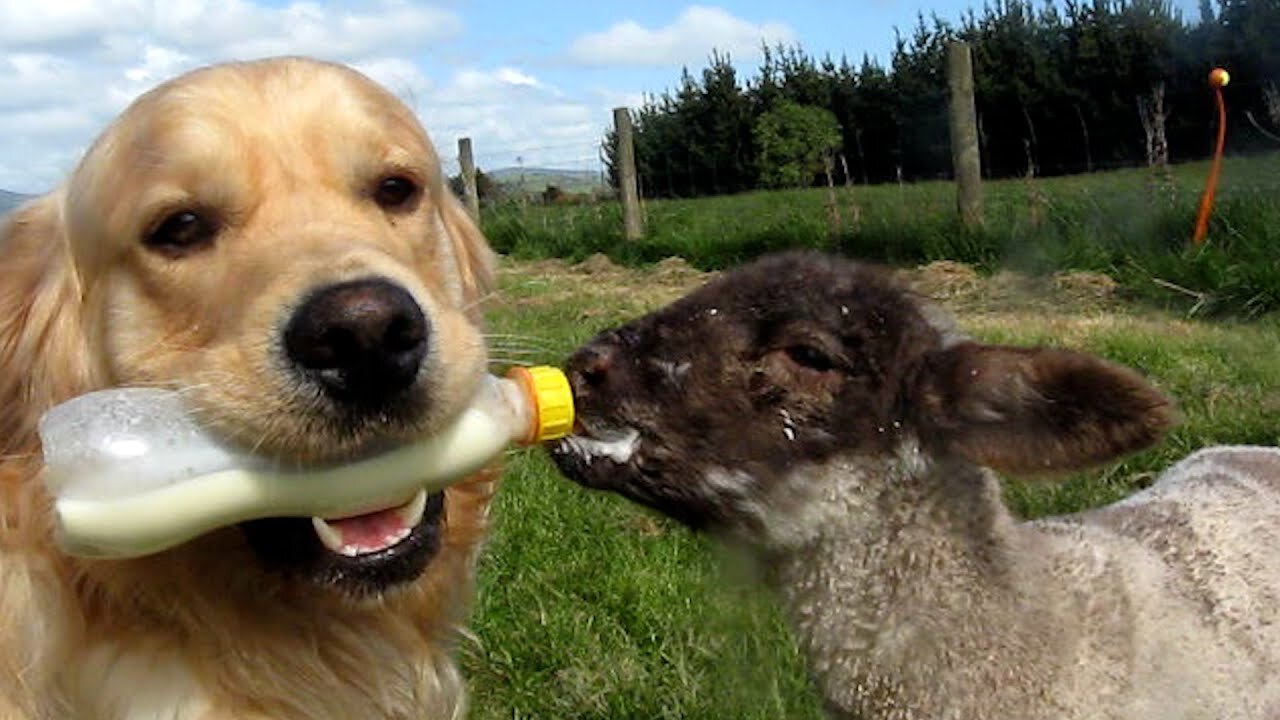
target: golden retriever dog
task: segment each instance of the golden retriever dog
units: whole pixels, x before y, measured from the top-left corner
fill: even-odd
[[[487,354],[478,307],[491,281],[493,254],[444,183],[436,153],[411,110],[355,70],[305,59],[283,58],[203,67],[141,96],[102,134],[62,186],[16,211],[0,231],[0,719],[217,720],[225,718],[454,718],[465,712],[465,689],[451,654],[467,610],[475,561],[497,472],[493,468],[432,496],[407,498],[404,505],[349,519],[273,518],[220,530],[165,552],[129,560],[87,560],[62,554],[52,543],[50,500],[42,485],[37,420],[51,406],[88,391],[115,386],[164,386],[184,391],[202,420],[236,443],[290,463],[335,463],[431,433],[461,410],[486,370]]]

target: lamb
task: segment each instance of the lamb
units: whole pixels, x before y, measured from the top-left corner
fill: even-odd
[[[1113,505],[1067,516],[1020,522],[1002,503],[998,472],[1022,475],[1076,469],[1113,459],[1157,443],[1179,418],[1173,403],[1133,370],[1067,349],[986,346],[961,335],[942,312],[916,296],[887,269],[814,253],[788,251],[725,274],[667,307],[594,338],[567,362],[580,415],[578,432],[550,449],[562,473],[586,487],[614,492],[749,548],[784,606],[832,717],[907,720],[923,718],[1278,718],[1280,705],[1280,449],[1216,446],[1197,452],[1165,472],[1151,487]]]

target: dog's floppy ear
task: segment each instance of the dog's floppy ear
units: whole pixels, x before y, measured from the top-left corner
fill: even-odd
[[[451,252],[458,266],[458,276],[461,280],[462,298],[469,315],[479,318],[481,300],[492,291],[495,281],[495,256],[479,228],[456,197],[447,189],[442,192],[438,205],[443,225],[447,233]]]
[[[86,348],[81,289],[72,263],[61,214],[61,194],[56,193],[31,201],[0,222],[0,456],[28,454],[36,449],[35,427],[40,415],[52,405],[86,391],[91,387],[92,363]]]

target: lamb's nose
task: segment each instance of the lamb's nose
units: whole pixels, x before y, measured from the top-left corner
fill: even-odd
[[[326,287],[310,296],[294,313],[284,332],[285,351],[291,362],[314,379],[328,395],[338,401],[355,405],[381,405],[413,384],[428,348],[429,325],[418,303],[404,288],[387,280],[374,278],[346,282]]]
[[[610,341],[609,336],[605,336],[594,341],[577,351],[568,361],[567,368],[570,381],[576,393],[581,394],[602,386],[606,383],[615,364],[617,346]]]

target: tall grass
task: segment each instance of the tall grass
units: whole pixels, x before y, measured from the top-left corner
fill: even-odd
[[[987,271],[1003,267],[1043,274],[1063,270],[1089,270],[1110,274],[1130,293],[1157,303],[1199,313],[1253,317],[1280,309],[1280,154],[1227,159],[1207,243],[1192,249],[1189,238],[1207,167],[1204,162],[1175,166],[1165,179],[1143,169],[1059,178],[987,182],[985,222],[980,228],[965,228],[957,219],[953,186],[947,182],[838,188],[833,207],[825,190],[772,191],[694,200],[648,201],[644,208],[649,231],[642,241],[624,242],[620,209],[616,204],[552,207],[508,205],[487,210],[484,229],[497,249],[519,258],[557,257],[575,260],[603,252],[619,263],[638,265],[677,255],[704,269],[719,269],[780,248],[818,248],[898,264],[913,264],[945,259],[971,263]]]

